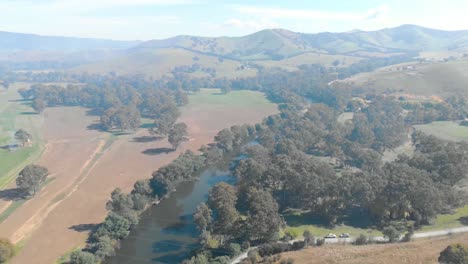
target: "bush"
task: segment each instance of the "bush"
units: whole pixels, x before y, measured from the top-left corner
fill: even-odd
[[[387,238],[391,244],[392,243],[395,242],[399,240],[400,234],[393,226],[388,226],[390,227],[385,227],[382,232],[385,238]]]
[[[258,251],[256,250],[250,250],[248,253],[247,257],[250,261],[253,264],[257,263],[260,257]]]
[[[95,264],[96,262],[95,256],[92,254],[88,252],[80,251],[82,250],[73,251],[70,257],[70,264]]]
[[[459,244],[453,244],[455,245],[450,245],[441,252],[439,257],[438,260],[440,263],[447,264],[464,264],[468,263],[468,249],[466,246]]]
[[[317,238],[316,245],[317,246],[321,246],[325,244],[325,239],[321,238],[319,238],[318,240]]]
[[[356,239],[354,243],[356,245],[364,245],[369,243],[367,242],[369,242],[367,237],[365,236],[367,235],[361,234],[356,238]]]
[[[14,246],[9,240],[5,239],[0,239],[0,263],[4,263],[11,259],[14,256],[15,252],[15,248]]]
[[[235,256],[239,254],[241,252],[241,248],[240,244],[235,243],[231,243],[229,244],[227,249],[229,253],[231,256]]]
[[[305,246],[306,245],[304,241],[297,241],[293,243],[291,249],[291,250],[295,250],[293,251],[303,249]]]
[[[273,242],[272,243],[268,243],[260,246],[258,248],[258,252],[261,257],[269,256],[273,255],[292,250],[293,246],[287,243],[283,243]]]
[[[248,250],[246,249],[250,248],[250,242],[248,241],[244,241],[241,246],[242,250]]]

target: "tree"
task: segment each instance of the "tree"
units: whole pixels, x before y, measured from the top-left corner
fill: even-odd
[[[30,134],[26,131],[24,129],[20,129],[14,133],[16,134],[14,135],[17,140],[21,141],[23,147],[24,145],[30,142],[31,142],[32,138],[31,134]]]
[[[0,263],[5,263],[7,262],[14,256],[15,252],[15,248],[13,244],[7,239],[0,239]]]
[[[34,99],[31,106],[37,113],[41,113],[45,110],[46,106],[47,106],[45,101],[44,100],[40,98],[35,98],[37,99]]]
[[[186,140],[187,135],[188,135],[187,131],[187,127],[185,123],[176,123],[173,128],[170,130],[168,138],[169,143],[173,146],[174,149],[177,149],[182,142],[182,141]]]
[[[112,107],[105,111],[101,118],[101,124],[108,130],[112,129],[117,128],[123,131],[123,130],[130,129],[135,130],[140,126],[141,120],[140,114],[137,108],[131,105],[132,106],[120,106]]]
[[[311,230],[305,230],[303,233],[304,241],[305,245],[313,245],[315,241],[315,237],[313,235],[310,231]]]
[[[388,226],[390,227],[385,227],[382,232],[385,238],[387,238],[391,244],[392,243],[395,242],[399,240],[400,234],[393,226]]]
[[[269,192],[262,190],[250,189],[248,195],[248,210],[247,227],[249,236],[251,240],[257,240],[266,241],[270,239],[280,228],[283,223],[282,219],[278,212],[278,205],[277,203]]]
[[[82,251],[80,250],[75,250],[77,251],[73,251],[70,256],[70,264],[95,264],[96,262],[95,256],[91,253]]]
[[[452,244],[454,245],[450,245],[441,252],[439,257],[438,259],[439,263],[444,264],[464,264],[468,263],[468,247],[464,245],[460,244]]]
[[[197,207],[193,217],[199,231],[205,231],[212,221],[211,210],[205,203],[202,203],[198,206]]]
[[[239,216],[239,214],[236,208],[237,197],[235,188],[231,185],[223,182],[215,185],[210,191],[208,200],[208,204],[213,211],[216,218],[214,223],[214,227],[215,231],[221,234],[229,234]]]
[[[49,173],[47,168],[37,165],[28,165],[22,170],[21,170],[16,180],[17,187],[27,190],[26,191],[34,196],[41,186],[45,181]]]
[[[231,151],[233,147],[233,143],[234,137],[230,129],[225,128],[225,129],[222,130],[215,136],[215,140],[220,148],[226,151]]]

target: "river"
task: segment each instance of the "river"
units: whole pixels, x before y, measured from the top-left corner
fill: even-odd
[[[197,242],[198,232],[192,218],[192,216],[198,204],[207,200],[208,190],[218,182],[234,182],[234,178],[230,176],[229,172],[217,169],[213,167],[206,170],[201,174],[199,181],[182,183],[177,188],[168,198],[162,201],[142,214],[141,219],[137,227],[133,230],[127,238],[121,241],[120,248],[116,250],[116,255],[106,259],[105,264],[128,264],[149,263],[153,264],[164,263],[179,263],[188,257],[191,251],[197,247]]]

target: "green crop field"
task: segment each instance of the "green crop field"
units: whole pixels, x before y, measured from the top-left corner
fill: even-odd
[[[0,189],[3,188],[14,179],[21,168],[28,163],[37,160],[44,149],[44,143],[40,131],[42,120],[41,116],[33,113],[29,103],[21,101],[17,91],[18,88],[24,86],[24,84],[15,84],[8,90],[4,90],[0,92],[0,148],[0,176]],[[11,150],[5,146],[17,143],[14,139],[14,132],[21,128],[27,130],[33,137],[33,145],[30,147],[19,148],[15,150]]]

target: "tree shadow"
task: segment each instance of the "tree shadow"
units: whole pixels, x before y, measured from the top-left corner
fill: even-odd
[[[101,115],[103,111],[98,109],[93,108],[88,110],[87,109],[86,114],[88,116],[99,116]]]
[[[141,125],[140,124],[139,128],[146,129],[152,128],[154,125],[151,123],[146,123]]]
[[[16,201],[21,200],[26,198],[26,194],[24,190],[20,188],[14,188],[12,189],[0,190],[0,200],[11,201]]]
[[[79,232],[87,232],[95,230],[97,228],[98,224],[77,224],[79,225],[74,225],[69,227],[69,229]]]
[[[167,153],[175,151],[176,150],[172,148],[168,148],[162,147],[163,148],[159,148],[147,149],[141,152],[144,154],[149,155],[158,155],[164,153],[168,154]]]
[[[104,132],[106,131],[105,127],[101,124],[96,122],[97,123],[93,123],[87,126],[87,130],[95,130],[100,132]]]
[[[22,146],[18,144],[7,144],[9,145],[4,145],[0,146],[0,149],[8,150],[20,148]]]
[[[139,137],[135,137],[130,141],[140,143],[146,143],[151,142],[158,141],[164,138],[160,136],[141,136]]]
[[[460,223],[464,225],[468,225],[468,216],[464,216],[462,217],[461,217],[457,219]]]
[[[288,226],[295,227],[296,227],[304,225],[315,225],[321,227],[327,228],[329,226],[326,220],[322,218],[312,214],[308,213],[304,213],[302,214],[288,214],[284,216],[285,221],[287,222]]]

